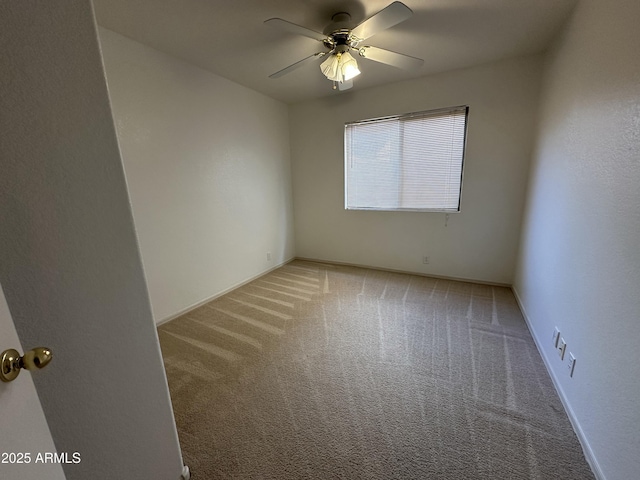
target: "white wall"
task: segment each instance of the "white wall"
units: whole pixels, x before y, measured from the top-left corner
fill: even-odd
[[[288,117],[287,105],[100,27],[100,37],[111,98],[154,315],[159,322],[291,259],[294,255]],[[267,252],[271,252],[271,261],[267,261]]]
[[[638,477],[640,470],[640,99],[640,30],[637,25],[640,14],[640,2],[633,0],[610,2],[582,0],[563,35],[549,57],[544,76],[539,136],[532,168],[515,287],[533,333],[577,428],[599,475],[608,480],[626,480]],[[554,326],[558,326],[577,362],[574,377],[570,378],[552,348],[551,339]]]
[[[533,142],[542,58],[534,56],[491,64],[374,88],[354,91],[291,106],[290,116],[294,190],[296,244],[298,256],[490,282],[510,284],[513,276],[527,175]],[[344,211],[343,129],[344,122],[465,104],[470,105],[461,213],[451,214],[447,227],[443,213]],[[423,255],[430,255],[430,265],[422,264]]]
[[[81,453],[81,463],[63,465],[67,479],[139,479],[178,480],[183,467],[157,336],[135,235],[133,220],[102,65],[90,0],[0,2],[0,186],[0,280],[23,347],[28,348],[43,345],[51,348],[54,358],[46,368],[32,375],[58,453]]]

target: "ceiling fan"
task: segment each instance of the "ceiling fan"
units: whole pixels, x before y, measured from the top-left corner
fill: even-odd
[[[350,13],[338,12],[332,16],[332,22],[321,33],[279,18],[273,18],[263,22],[284,32],[310,37],[322,43],[326,50],[315,53],[286,67],[272,74],[269,78],[278,78],[322,57],[327,57],[320,66],[322,73],[333,82],[333,89],[345,90],[353,87],[353,78],[361,73],[358,67],[357,62],[349,52],[356,52],[360,57],[407,70],[414,70],[419,68],[425,63],[422,59],[394,52],[370,45],[359,45],[365,40],[382,31],[408,19],[414,12],[400,1],[396,1],[357,25],[352,24]]]

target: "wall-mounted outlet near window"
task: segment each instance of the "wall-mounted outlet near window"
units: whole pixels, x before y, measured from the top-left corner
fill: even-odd
[[[267,261],[271,261],[272,258],[271,253],[272,252],[268,252],[267,251],[266,256]]]

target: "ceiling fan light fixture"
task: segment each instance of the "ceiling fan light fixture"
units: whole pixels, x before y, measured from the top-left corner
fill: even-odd
[[[338,12],[332,16],[332,22],[326,26],[322,33],[287,21],[280,18],[270,18],[265,23],[277,28],[285,33],[305,36],[314,39],[322,44],[324,51],[320,51],[294,63],[272,74],[269,78],[278,78],[295,70],[318,58],[325,57],[320,68],[325,77],[333,82],[333,89],[346,90],[353,87],[353,79],[361,73],[356,61],[349,52],[353,51],[358,52],[360,56],[372,61],[407,70],[416,70],[422,67],[424,60],[370,45],[360,46],[361,42],[408,19],[414,13],[400,1],[395,0],[384,8],[355,26],[348,12]]]
[[[352,79],[361,73],[358,67],[356,60],[347,52],[341,55],[342,65],[342,71],[344,80],[347,81]]]
[[[323,74],[330,80],[337,82],[344,82],[352,79],[361,73],[358,67],[356,60],[347,52],[341,53],[340,52],[332,55],[321,64],[320,68]]]

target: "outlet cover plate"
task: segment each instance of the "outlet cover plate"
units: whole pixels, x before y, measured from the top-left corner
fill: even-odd
[[[566,348],[566,343],[564,339],[565,338],[559,337],[557,348],[557,351],[559,356],[562,361],[563,361]]]
[[[569,353],[567,367],[568,368],[569,376],[572,377],[574,372],[576,360],[574,355],[570,352]]]

